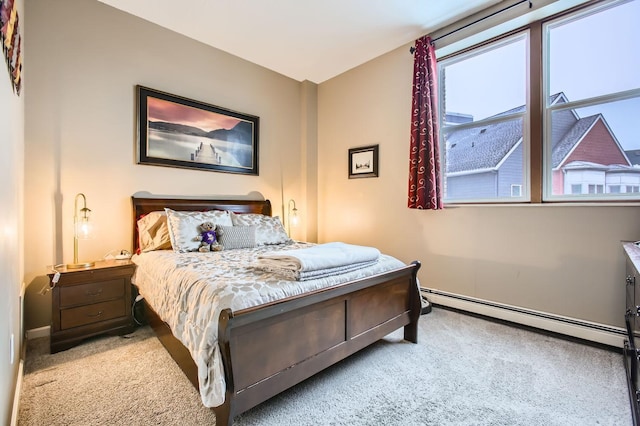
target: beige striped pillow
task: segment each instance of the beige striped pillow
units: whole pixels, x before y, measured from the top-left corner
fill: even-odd
[[[233,249],[250,248],[256,247],[256,226],[228,226],[218,225],[216,229],[218,240],[225,250]]]

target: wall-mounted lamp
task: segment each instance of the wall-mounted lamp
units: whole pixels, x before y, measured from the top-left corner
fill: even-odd
[[[74,203],[74,256],[72,264],[66,264],[67,268],[72,269],[84,268],[93,266],[96,262],[78,262],[78,243],[79,239],[88,239],[91,233],[91,226],[89,218],[91,210],[87,208],[85,195],[81,193],[76,195]],[[82,197],[82,206],[79,210],[79,205],[78,201]]]
[[[298,211],[296,207],[295,201],[292,199],[290,199],[288,205],[288,213],[287,217],[288,229],[289,236],[291,237],[291,226],[295,227],[297,226],[299,222]]]

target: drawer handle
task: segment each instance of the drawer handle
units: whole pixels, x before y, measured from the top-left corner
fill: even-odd
[[[628,318],[629,317],[636,317],[640,316],[640,305],[636,305],[634,309],[630,308],[627,309],[626,312],[625,316]]]
[[[87,317],[100,317],[103,313],[103,311],[99,311],[95,314],[87,314]]]
[[[102,289],[100,289],[94,292],[87,291],[86,294],[88,296],[89,296],[93,297],[98,296],[102,294]]]

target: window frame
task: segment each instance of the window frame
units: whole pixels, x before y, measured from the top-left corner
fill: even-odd
[[[527,199],[521,200],[502,199],[498,200],[443,200],[446,206],[483,204],[496,205],[525,204],[610,204],[631,203],[636,204],[640,202],[640,193],[624,191],[620,194],[630,193],[638,195],[621,197],[619,193],[608,197],[578,197],[569,195],[564,197],[548,197],[552,187],[546,173],[547,157],[552,152],[546,148],[546,133],[551,131],[547,127],[548,119],[547,114],[562,108],[578,108],[600,104],[604,101],[616,101],[640,97],[640,88],[567,103],[562,106],[547,107],[548,63],[545,57],[548,53],[543,45],[546,41],[544,34],[546,24],[567,17],[575,16],[584,13],[598,13],[597,9],[617,6],[631,0],[593,0],[533,21],[527,24],[481,42],[438,57],[438,63],[473,52],[528,30],[528,81],[526,117],[523,127],[523,143],[526,138],[525,132],[528,131],[528,153],[522,156],[528,155],[528,180],[523,181],[523,193],[528,193]],[[440,122],[440,137],[441,147],[444,143],[443,126],[445,111],[442,96],[439,96]],[[445,149],[441,149],[441,175],[443,184],[446,182],[444,156]],[[444,88],[439,76],[440,91]],[[476,127],[482,120],[475,123]]]
[[[586,202],[600,203],[640,202],[640,196],[629,196],[627,192],[612,193],[605,190],[609,186],[606,182],[602,185],[605,191],[593,193],[589,191],[579,196],[572,194],[553,195],[553,190],[551,158],[552,152],[551,146],[552,116],[554,112],[566,110],[573,110],[636,98],[640,98],[640,88],[598,95],[554,105],[547,105],[547,101],[551,95],[549,85],[551,80],[549,34],[550,30],[557,26],[587,17],[634,0],[602,0],[589,2],[583,5],[557,14],[541,20],[542,79],[543,83],[543,129],[545,137],[542,143],[542,150],[544,158],[542,171],[543,179],[542,185],[543,189],[542,202],[563,202],[567,203]],[[587,188],[593,185],[588,183]]]
[[[445,107],[445,99],[442,95],[438,97],[439,119],[439,125],[440,133],[439,138],[440,148],[441,172],[441,180],[445,189],[447,184],[445,173],[446,167],[446,151],[445,129],[454,127],[460,129],[477,127],[519,119],[522,119],[522,150],[523,154],[521,194],[519,197],[485,198],[480,198],[469,201],[455,198],[443,199],[443,204],[454,204],[495,203],[502,204],[521,203],[530,201],[530,162],[526,160],[530,155],[531,148],[530,141],[530,125],[529,102],[530,98],[529,91],[526,89],[525,104],[525,111],[501,115],[497,117],[490,117],[463,124],[445,125],[446,112]],[[491,39],[438,60],[438,87],[445,88],[445,78],[440,68],[458,63],[464,60],[524,39],[525,43],[526,54],[531,50],[530,43],[531,33],[529,28],[524,27]],[[530,87],[531,69],[527,67],[526,83]]]

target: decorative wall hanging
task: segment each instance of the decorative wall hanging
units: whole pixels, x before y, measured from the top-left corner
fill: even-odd
[[[137,86],[138,108],[138,163],[164,166],[188,168],[222,172],[258,175],[258,145],[259,117],[243,114],[219,107],[139,86]]]
[[[378,177],[378,145],[369,146],[349,149],[349,178],[357,178]]]
[[[21,87],[21,72],[22,68],[21,39],[19,28],[19,19],[17,11],[17,7],[14,0],[0,0],[0,40],[7,64],[14,92],[19,95]]]

